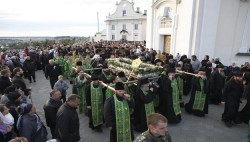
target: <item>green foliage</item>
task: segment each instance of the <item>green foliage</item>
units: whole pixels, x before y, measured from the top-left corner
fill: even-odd
[[[160,74],[163,70],[163,68],[159,66],[155,66],[151,64],[148,64],[144,63],[140,64],[139,68],[135,68],[133,69],[131,65],[133,61],[134,60],[132,60],[128,58],[120,58],[118,59],[107,59],[107,62],[109,66],[116,69],[117,70],[121,70],[128,74],[132,71],[133,71],[133,75],[138,76],[144,75],[151,76],[155,76],[156,74]]]
[[[18,43],[10,43],[9,46],[10,49],[21,49],[25,47],[29,46],[29,43],[25,42],[20,42]]]

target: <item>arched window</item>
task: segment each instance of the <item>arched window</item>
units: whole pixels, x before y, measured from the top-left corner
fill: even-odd
[[[169,7],[164,7],[163,9],[163,13],[161,18],[160,19],[160,28],[171,28],[172,26],[172,17],[171,19],[172,15],[172,9]]]
[[[163,17],[160,19],[160,28],[171,28],[172,26],[172,19],[171,18]]]

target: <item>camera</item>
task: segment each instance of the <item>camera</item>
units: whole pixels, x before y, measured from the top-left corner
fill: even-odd
[[[154,87],[152,88],[157,89],[160,87],[158,83],[157,84],[156,80],[152,80],[150,83],[150,87]]]

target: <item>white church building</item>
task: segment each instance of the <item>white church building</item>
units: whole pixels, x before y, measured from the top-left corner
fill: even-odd
[[[106,21],[106,37],[108,41],[117,41],[121,40],[134,41],[142,41],[146,40],[146,25],[147,11],[145,10],[142,12],[140,12],[140,8],[138,6],[136,12],[134,9],[134,3],[127,0],[122,0],[118,3],[117,1],[116,6],[117,6],[116,11],[112,14],[107,16]]]
[[[203,59],[204,55],[208,55],[212,58],[219,57],[224,65],[230,65],[231,61],[236,61],[239,65],[247,61],[250,62],[250,0],[150,0],[148,7],[147,18],[147,47],[176,55],[178,53],[187,55],[189,57],[194,54],[201,60]],[[109,37],[111,38],[113,34],[109,32]],[[121,13],[123,11],[118,11],[114,14]]]

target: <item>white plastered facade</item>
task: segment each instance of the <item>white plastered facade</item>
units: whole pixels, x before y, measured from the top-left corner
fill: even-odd
[[[237,53],[250,53],[250,0],[151,0],[148,11],[147,24],[147,47],[164,52],[164,36],[171,36],[170,49],[170,53],[174,55],[178,53],[187,55],[189,57],[194,54],[201,60],[203,59],[204,55],[208,55],[212,58],[219,57],[224,65],[230,65],[231,61],[236,61],[239,65],[247,61],[250,61],[250,56],[238,56]],[[167,28],[162,28],[160,23],[162,18],[166,15],[164,9],[169,8],[172,9],[168,16],[172,19],[172,26]]]
[[[106,21],[107,40],[110,41],[118,41],[125,38],[126,40],[131,41],[142,41],[146,40],[146,21],[147,17],[145,11],[141,12],[142,11],[139,12],[134,10],[134,3],[127,0],[121,0],[120,2],[116,4],[117,7],[115,12],[107,17],[105,23]],[[124,29],[124,25],[126,26],[125,31]],[[137,28],[135,28],[136,26],[137,24]]]

